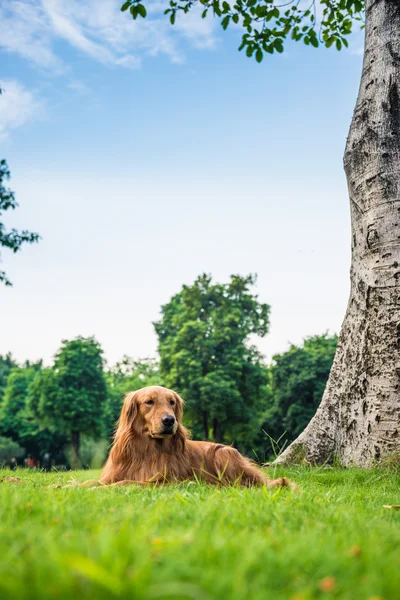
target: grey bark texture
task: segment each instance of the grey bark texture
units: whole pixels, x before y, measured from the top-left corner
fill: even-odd
[[[282,463],[307,461],[318,464],[337,458],[344,465],[370,466],[390,455],[400,453],[400,0],[366,0],[366,24],[365,51],[360,89],[345,150],[344,163],[350,197],[352,230],[351,290],[347,309],[339,338],[337,351],[322,401],[314,417],[305,430],[275,462]]]

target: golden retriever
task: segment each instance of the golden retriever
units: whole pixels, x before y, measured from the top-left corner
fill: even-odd
[[[150,386],[126,395],[111,451],[100,478],[100,484],[106,485],[149,484],[157,484],[195,480],[217,485],[265,486],[270,487],[284,486],[294,487],[286,477],[270,480],[252,461],[242,456],[234,447],[203,441],[190,441],[188,432],[182,424],[183,401],[177,393],[164,387]]]

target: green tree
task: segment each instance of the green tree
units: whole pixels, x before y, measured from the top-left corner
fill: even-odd
[[[400,340],[399,312],[400,300],[400,249],[398,227],[400,184],[400,1],[394,0],[319,0],[322,15],[316,11],[317,1],[311,0],[308,7],[297,0],[282,1],[278,0],[192,0],[179,2],[171,0],[165,11],[173,25],[178,13],[183,17],[197,5],[202,6],[202,16],[212,15],[220,20],[223,30],[232,24],[242,27],[243,35],[240,49],[245,49],[247,55],[261,62],[265,53],[282,52],[288,40],[302,41],[309,46],[344,47],[356,21],[365,23],[365,50],[361,81],[355,109],[345,149],[344,164],[350,197],[352,254],[350,296],[340,334],[335,357],[319,410],[304,431],[279,458],[279,462],[296,461],[300,454],[312,463],[323,463],[335,456],[344,464],[371,465],[388,455],[400,452],[399,422],[392,416],[400,412],[399,383]],[[127,0],[122,7],[123,12],[129,10],[133,18],[146,17],[146,2]]]
[[[9,375],[0,406],[0,421],[1,433],[5,436],[10,437],[16,441],[19,440],[20,433],[23,426],[29,385],[35,375],[34,369],[24,369],[20,367],[15,367]]]
[[[291,442],[301,433],[313,417],[318,406],[320,404],[335,354],[337,343],[337,336],[325,334],[318,336],[313,336],[305,339],[302,346],[291,345],[288,351],[273,356],[273,363],[269,369],[269,386],[270,406],[266,412],[265,419],[262,429],[275,440],[282,439]]]
[[[249,345],[249,335],[266,336],[269,324],[269,305],[260,303],[250,289],[255,284],[255,276],[233,276],[228,284],[213,284],[210,276],[202,275],[190,286],[185,286],[163,307],[161,320],[154,324],[159,341],[160,367],[166,385],[177,390],[186,399],[186,414],[190,421],[194,436],[209,439],[211,435],[215,441],[231,440],[237,438],[238,443],[248,441],[254,426],[255,415],[262,409],[262,393],[266,378],[262,357],[254,345]]]
[[[135,360],[125,355],[122,360],[109,370],[105,374],[107,386],[107,398],[104,408],[104,424],[106,436],[111,439],[114,432],[115,426],[120,414],[123,402],[124,396],[128,392],[137,390],[143,387],[151,385],[162,385],[162,380],[157,361],[154,359]]]
[[[9,352],[8,354],[4,356],[0,355],[0,403],[7,383],[7,379],[12,369],[18,365]]]
[[[33,384],[31,390],[31,407],[43,425],[64,433],[72,444],[72,467],[76,468],[79,463],[80,434],[85,434],[91,437],[97,437],[102,433],[103,419],[103,411],[107,396],[107,391],[103,368],[102,348],[94,338],[87,338],[79,337],[70,341],[63,341],[62,345],[55,358],[53,368],[43,370]]]
[[[59,434],[41,426],[31,409],[30,400],[30,388],[40,371],[41,363],[32,365],[28,363],[23,367],[15,367],[9,375],[0,406],[0,433],[21,445],[27,453],[38,458],[45,452],[52,453],[59,450],[64,441]]]
[[[8,376],[7,383],[0,406],[0,422],[1,434],[11,438],[15,441],[20,441],[21,432],[25,430],[26,414],[26,404],[29,385],[35,376],[36,372],[33,368],[27,369],[20,367],[15,367]]]

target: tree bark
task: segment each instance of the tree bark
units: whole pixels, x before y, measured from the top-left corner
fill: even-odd
[[[71,465],[72,469],[77,469],[79,466],[80,462],[79,458],[80,440],[80,432],[78,431],[73,431],[71,435],[72,455],[72,463]]]
[[[344,163],[350,197],[352,230],[351,290],[347,310],[339,338],[337,351],[320,407],[305,430],[275,462],[281,463],[298,462],[304,459],[312,463],[322,463],[336,458],[344,465],[369,466],[389,455],[400,452],[400,0],[366,0],[366,29],[364,63],[359,94],[345,150]]]

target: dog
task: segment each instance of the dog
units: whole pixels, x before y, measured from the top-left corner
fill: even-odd
[[[126,395],[111,451],[102,472],[99,483],[103,485],[123,486],[131,484],[141,485],[173,483],[192,480],[205,483],[224,486],[228,485],[280,487],[296,487],[286,477],[270,480],[262,470],[232,447],[207,441],[194,441],[190,439],[188,431],[182,424],[183,400],[175,391],[159,386],[149,386]]]

